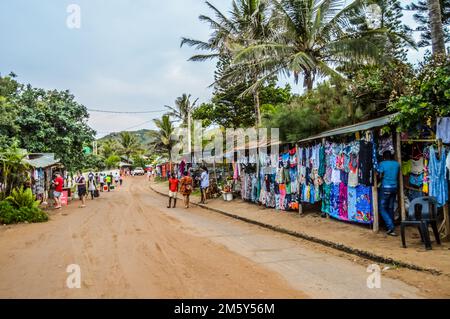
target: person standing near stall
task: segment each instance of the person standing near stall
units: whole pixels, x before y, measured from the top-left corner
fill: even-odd
[[[82,208],[86,207],[85,200],[87,192],[86,184],[86,180],[81,171],[78,171],[77,174],[77,178],[76,176],[75,182],[77,186],[78,191],[78,195],[82,203],[81,208]]]
[[[104,188],[105,182],[105,175],[104,177],[103,173],[100,173],[99,178],[100,190],[102,193]]]
[[[61,200],[61,196],[63,191],[64,181],[60,173],[58,172],[55,173],[55,178],[53,182],[54,186],[54,192],[53,190],[54,197],[56,204],[55,209],[60,209],[62,206]]]
[[[394,217],[394,206],[395,200],[397,196],[398,190],[398,181],[400,168],[400,164],[393,159],[391,151],[385,151],[383,154],[383,161],[379,165],[378,172],[381,177],[381,188],[379,193],[380,199],[380,214],[384,221],[386,225],[387,229],[387,235],[394,236],[398,236],[395,232]]]
[[[192,193],[193,185],[193,179],[189,176],[188,172],[184,172],[183,177],[180,181],[180,191],[184,198],[185,209],[189,208],[190,198],[190,194]]]
[[[201,199],[201,204],[206,204],[207,197],[207,193],[209,186],[209,175],[208,171],[206,167],[204,167],[203,166],[202,171],[200,178]]]

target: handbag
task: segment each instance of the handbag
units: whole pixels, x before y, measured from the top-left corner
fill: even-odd
[[[100,195],[98,190],[96,190],[98,189],[94,190],[94,197],[98,198]]]

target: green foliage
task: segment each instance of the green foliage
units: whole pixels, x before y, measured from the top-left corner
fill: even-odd
[[[352,113],[352,105],[350,100],[346,94],[345,87],[329,82],[324,82],[315,89],[301,96],[292,98],[290,103],[280,105],[264,115],[265,126],[273,128],[280,128],[280,139],[285,142],[295,142],[300,139],[305,138],[325,130],[351,123],[358,120],[358,116]]]
[[[128,132],[121,132],[119,136],[120,136],[119,143],[119,147],[120,154],[125,156],[128,161],[132,155],[136,154],[140,151],[142,147],[136,137]]]
[[[48,215],[39,208],[39,201],[36,201],[35,197],[32,193],[31,189],[25,189],[22,187],[14,189],[6,199],[0,202],[0,224],[9,224],[26,222],[30,222],[34,223],[39,222],[43,222],[48,220]]]
[[[9,201],[0,201],[0,224],[10,224],[21,223],[25,222],[38,223],[48,221],[48,214],[41,210],[37,207],[23,207],[17,208]]]
[[[89,114],[84,106],[75,101],[75,97],[68,91],[47,91],[42,89],[34,88],[30,85],[25,86],[19,83],[10,76],[4,78],[0,77],[0,105],[1,109],[0,122],[0,141],[16,139],[19,143],[19,147],[23,148],[30,152],[47,152],[54,153],[69,170],[78,170],[83,162],[83,148],[85,144],[90,144],[94,139],[94,132],[87,124]]]
[[[17,147],[17,141],[12,146],[4,148],[0,146],[0,182],[2,185],[2,189],[0,189],[0,199],[1,199],[9,195],[13,189],[22,186],[26,179],[27,169],[28,171],[28,165],[23,162],[23,160],[26,154]]]
[[[154,122],[158,130],[149,131],[148,135],[152,138],[152,142],[150,144],[152,151],[158,153],[163,156],[168,156],[170,159],[172,150],[176,143],[172,138],[172,136],[175,132],[175,128],[171,120],[169,115],[163,115],[161,119],[154,119]]]
[[[397,60],[393,60],[383,65],[370,65],[359,68],[348,76],[352,79],[351,80],[347,91],[353,105],[351,113],[360,114],[360,119],[368,119],[385,115],[388,113],[387,107],[390,102],[405,94],[408,88],[409,81],[414,77],[413,70],[411,66]]]
[[[151,164],[151,159],[146,159],[144,158],[140,155],[136,155],[132,157],[133,163],[133,167],[140,167],[145,168],[145,166]]]
[[[431,59],[429,57],[419,68],[417,78],[411,81],[408,89],[410,93],[399,98],[395,101],[391,103],[389,108],[393,112],[399,112],[399,115],[395,117],[394,123],[398,125],[398,131],[413,129],[419,124],[424,124],[437,117],[450,115],[450,59],[446,57],[436,57]]]
[[[250,127],[254,125],[256,119],[255,114],[254,100],[252,96],[241,96],[242,92],[246,90],[247,86],[240,84],[227,89],[215,90],[211,103],[205,103],[196,108],[193,113],[193,118],[197,120],[202,120],[205,127],[214,124],[228,128],[241,128]],[[259,93],[262,113],[268,112],[277,105],[289,102],[292,96],[290,86],[286,84],[285,88],[277,87],[275,81],[271,81],[268,85],[261,87]]]
[[[249,91],[254,90],[272,76],[282,74],[294,75],[296,83],[302,75],[305,89],[312,90],[314,84],[319,77],[341,78],[341,75],[335,69],[340,66],[358,66],[383,60],[386,53],[385,49],[391,39],[399,36],[385,27],[367,30],[357,29],[350,21],[356,11],[364,11],[365,1],[350,1],[346,7],[344,1],[334,0],[336,1],[283,0],[274,2],[277,27],[270,38],[243,46],[235,51],[229,74],[231,78],[235,69],[258,68],[263,76],[250,87]]]
[[[87,170],[100,171],[104,170],[106,167],[106,165],[103,157],[101,156],[96,155],[92,154],[85,154],[83,168]]]
[[[34,208],[38,208],[39,206],[39,201],[37,201],[30,188],[25,189],[22,187],[14,189],[11,193],[11,195],[6,198],[6,201],[9,201],[16,209],[24,207],[32,209]]]
[[[110,155],[105,161],[106,168],[110,169],[113,168],[117,168],[121,160],[121,158],[117,155]]]
[[[191,95],[185,93],[181,95],[183,96],[178,97],[175,101],[175,107],[168,106],[164,106],[169,109],[168,115],[174,119],[182,122],[183,125],[187,125],[188,121],[188,116],[190,112],[195,109],[198,99],[196,99],[193,103],[191,100]]]

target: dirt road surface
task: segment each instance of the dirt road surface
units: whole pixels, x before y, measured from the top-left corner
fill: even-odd
[[[166,209],[167,199],[151,191],[145,177],[126,178],[123,188],[115,192],[105,193],[98,199],[88,202],[88,207],[83,209],[77,207],[77,203],[63,209],[62,213],[52,213],[50,222],[42,224],[10,226],[0,226],[0,298],[7,298],[359,298],[418,298],[428,296],[421,288],[387,276],[381,276],[381,289],[368,289],[367,284],[369,262],[353,262],[344,256],[331,253],[306,242],[212,213],[196,207],[185,210],[179,199],[177,209]],[[81,270],[81,289],[68,289],[66,282],[68,276],[67,267],[73,264],[79,265]]]

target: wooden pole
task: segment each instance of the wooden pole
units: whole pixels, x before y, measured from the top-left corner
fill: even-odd
[[[399,201],[399,206],[402,220],[406,220],[405,200],[404,187],[403,174],[402,176],[401,171],[400,169],[399,186],[399,197],[398,195]],[[402,163],[401,150],[401,136],[400,132],[396,132],[396,154],[397,160],[401,167]]]
[[[299,194],[298,198],[299,200],[299,207],[298,212],[301,216],[303,213],[303,208],[301,198],[301,178],[298,178],[297,183],[297,187]],[[298,156],[297,155],[298,165],[297,163],[297,167],[298,173],[297,171],[297,176],[300,177],[299,172],[300,174],[300,160]],[[297,144],[295,145],[297,154],[298,154],[299,150],[299,145]]]
[[[443,222],[441,227],[443,228],[443,236],[442,236],[444,240],[450,240],[450,224],[449,207],[448,203],[446,203],[443,208]],[[442,158],[443,150],[443,144],[442,139],[438,139],[438,147],[439,157]],[[445,180],[445,175],[444,178]]]
[[[377,172],[375,172],[373,176],[373,181],[372,194],[373,220],[373,232],[378,234],[379,230],[379,216],[378,195],[378,179]],[[366,136],[367,140],[370,140],[369,136],[369,132],[367,132]]]

